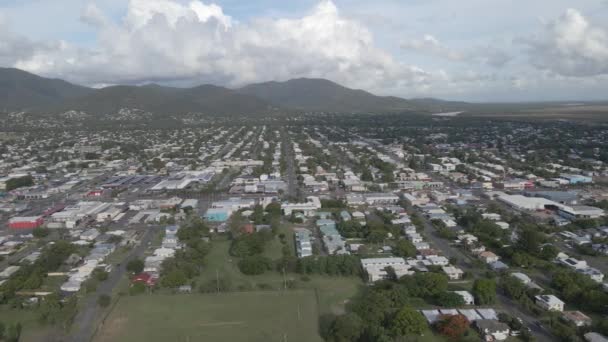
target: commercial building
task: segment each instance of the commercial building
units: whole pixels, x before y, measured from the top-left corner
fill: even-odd
[[[31,217],[14,217],[9,220],[9,228],[17,230],[24,229],[32,229],[40,227],[44,222],[43,216],[33,216]]]

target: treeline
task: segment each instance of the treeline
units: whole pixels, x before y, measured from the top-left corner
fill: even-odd
[[[332,255],[330,256],[311,256],[298,259],[293,269],[289,269],[288,271],[309,275],[313,274],[317,274],[335,276],[362,276],[362,269],[360,260],[358,257],[351,255]]]
[[[1,295],[0,302],[5,303],[10,300],[15,298],[15,292],[22,290],[32,290],[40,288],[48,273],[57,270],[71,254],[76,252],[76,246],[66,241],[57,241],[56,243],[45,248],[42,252],[41,256],[32,264],[24,265],[4,283],[0,287]]]
[[[184,244],[184,248],[176,251],[175,256],[164,261],[162,265],[161,277],[160,282],[163,287],[173,288],[185,285],[194,278],[199,275],[201,270],[204,265],[204,259],[209,252],[211,245],[202,238],[209,235],[209,229],[199,217],[182,226],[178,231],[177,236],[180,242]]]
[[[354,298],[348,306],[345,315],[325,315],[320,318],[320,333],[328,341],[397,341],[414,340],[428,330],[428,325],[424,317],[415,308],[428,304],[455,307],[462,306],[464,303],[458,295],[448,291],[448,280],[446,276],[440,273],[426,272],[402,277],[397,280],[379,281],[364,289],[361,294]],[[458,338],[464,337],[465,329]],[[470,337],[478,340],[477,335]]]
[[[25,187],[34,185],[34,180],[32,176],[31,175],[27,175],[27,176],[9,179],[6,183],[6,191],[10,191],[21,187]]]

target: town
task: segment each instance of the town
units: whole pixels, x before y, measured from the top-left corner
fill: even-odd
[[[3,334],[27,340],[110,341],[168,340],[387,341],[409,336],[421,341],[465,340],[470,341],[605,341],[608,335],[608,216],[608,130],[605,126],[565,121],[464,119],[451,117],[355,116],[309,115],[284,119],[226,121],[166,129],[68,130],[29,130],[0,132],[0,282]]]

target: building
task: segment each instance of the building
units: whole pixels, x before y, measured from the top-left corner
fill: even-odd
[[[310,217],[315,215],[316,211],[322,207],[321,203],[319,198],[315,196],[308,196],[306,203],[285,203],[280,206],[285,216],[290,216],[294,212],[302,212],[305,216]]]
[[[17,230],[24,229],[32,229],[37,228],[43,225],[44,221],[43,216],[33,216],[31,217],[14,217],[9,220],[9,228]]]
[[[486,263],[489,264],[499,261],[499,257],[497,255],[490,251],[485,251],[479,254],[479,258]]]
[[[562,318],[566,321],[573,323],[575,326],[579,327],[586,326],[590,326],[592,323],[592,319],[581,312],[579,311],[564,311],[562,315]]]
[[[584,337],[587,342],[608,342],[608,338],[603,335],[600,334],[595,332],[590,332],[585,334],[584,333]]]
[[[491,319],[481,319],[475,321],[475,326],[479,332],[484,337],[486,341],[499,341],[506,340],[509,336],[510,330],[507,324]]]
[[[604,216],[605,214],[604,210],[595,207],[589,206],[563,206],[559,208],[558,213],[561,216],[569,220],[580,219],[596,219]]]
[[[443,266],[442,268],[443,272],[447,275],[450,280],[457,280],[462,279],[464,273],[463,270],[457,267],[453,266]]]
[[[571,185],[581,184],[592,183],[593,181],[592,177],[585,176],[581,175],[565,174],[561,174],[559,178],[564,179]]]
[[[301,258],[313,255],[312,250],[311,238],[311,234],[309,230],[302,228],[294,228],[294,235],[297,257]]]
[[[227,209],[223,208],[209,208],[205,214],[204,217],[207,221],[214,222],[223,222],[227,221],[231,214],[231,211]]]
[[[497,200],[504,203],[512,208],[516,210],[525,211],[533,211],[544,210],[550,208],[558,208],[562,206],[562,205],[556,202],[540,197],[528,197],[520,195],[512,195],[502,194],[497,197]]]
[[[553,295],[536,295],[535,298],[536,304],[542,308],[549,311],[558,311],[560,312],[564,310],[564,305],[565,303],[559,299],[559,298]]]
[[[361,259],[361,263],[363,268],[367,273],[369,282],[374,282],[380,280],[386,279],[390,276],[386,269],[390,267],[394,270],[395,274],[398,278],[402,276],[407,275],[413,274],[413,271],[410,271],[410,266],[406,263],[405,259],[396,257],[389,258],[377,258]]]
[[[368,205],[395,204],[399,201],[399,196],[396,195],[391,193],[370,193],[364,195],[365,199],[365,201]]]

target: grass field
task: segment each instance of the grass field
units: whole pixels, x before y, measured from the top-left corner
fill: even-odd
[[[294,341],[322,341],[317,331],[318,310],[315,292],[310,290],[297,290],[293,291],[262,291],[229,293],[223,294],[155,295],[128,296],[121,298],[99,331],[94,341],[144,341],[148,342],[161,341],[245,341],[249,342]]]

